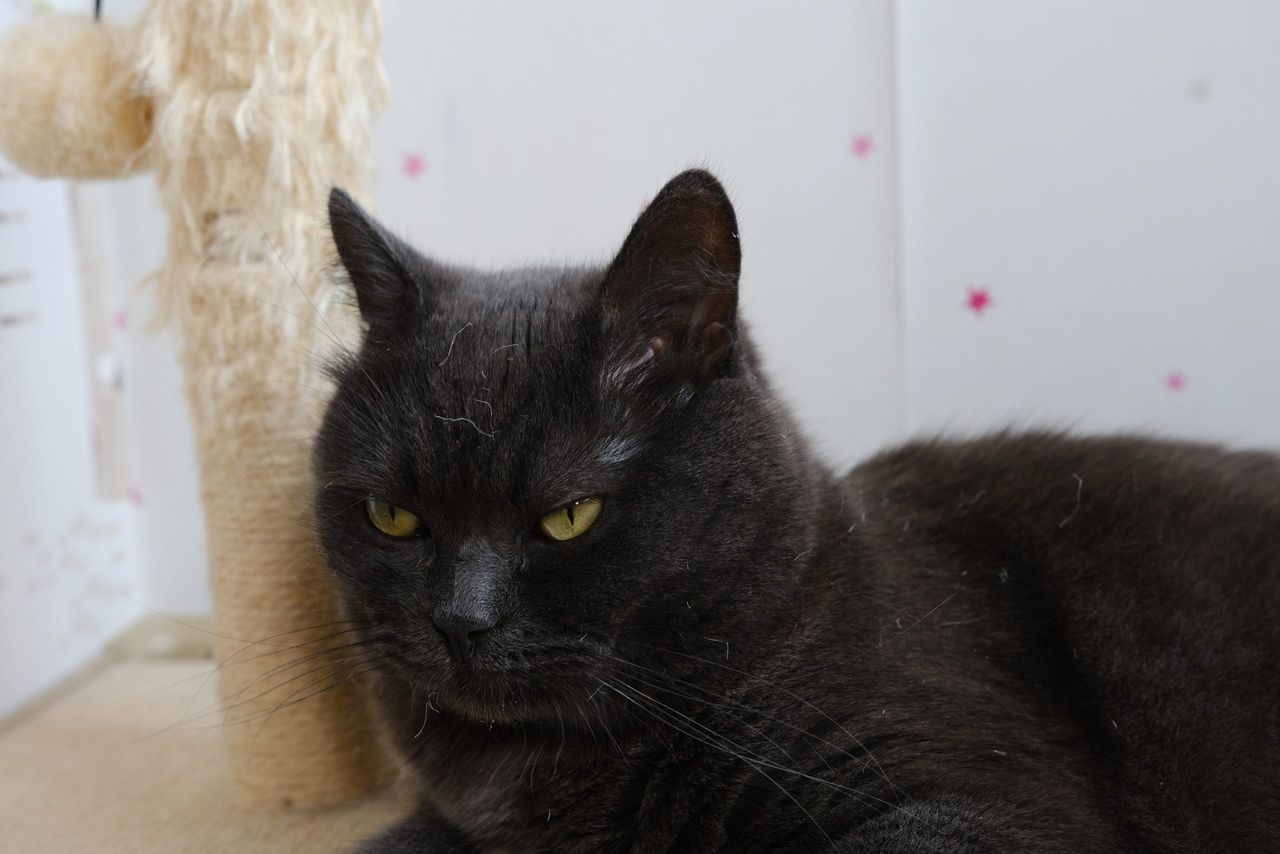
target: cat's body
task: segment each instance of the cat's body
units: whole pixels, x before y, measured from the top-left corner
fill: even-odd
[[[371,328],[364,351],[346,366],[318,449],[320,533],[351,610],[382,669],[377,696],[387,728],[424,792],[420,813],[368,845],[368,851],[614,851],[1123,852],[1268,851],[1280,847],[1280,458],[1126,438],[1087,440],[1048,435],[998,436],[967,443],[917,443],[877,457],[839,480],[817,463],[769,391],[734,312],[737,249],[730,207],[711,177],[689,172],[664,190],[608,270],[510,273],[508,282],[429,264],[337,199],[334,233]],[[538,514],[579,496],[604,496],[599,521],[568,543],[537,538]],[[424,517],[424,534],[408,541],[380,539],[355,506],[375,496]],[[443,612],[476,620],[463,653],[443,641]]]

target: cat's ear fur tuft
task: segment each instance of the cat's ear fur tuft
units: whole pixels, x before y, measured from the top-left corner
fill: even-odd
[[[692,169],[670,180],[641,214],[606,273],[602,287],[603,324],[611,370],[651,369],[679,375],[683,380],[699,384],[711,378],[725,363],[735,339],[741,253],[734,210],[721,184],[709,172]]]
[[[390,338],[405,328],[410,318],[416,317],[424,309],[421,285],[412,274],[417,253],[379,223],[342,189],[334,187],[330,192],[328,203],[329,224],[338,256],[353,286],[360,312],[368,326],[370,336],[376,339]]]

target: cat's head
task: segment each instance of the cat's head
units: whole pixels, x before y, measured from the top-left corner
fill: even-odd
[[[721,642],[743,645],[794,588],[794,579],[774,578],[773,551],[799,552],[807,521],[792,517],[805,478],[802,452],[762,383],[737,314],[740,250],[734,211],[720,184],[706,171],[688,171],[671,180],[641,215],[607,267],[478,272],[428,260],[376,223],[347,196],[335,190],[329,203],[332,234],[368,330],[360,352],[337,366],[338,387],[317,440],[318,533],[353,620],[379,641],[382,667],[465,714],[510,720],[550,714],[551,704],[582,699],[625,660],[651,659],[660,649],[718,656]]]

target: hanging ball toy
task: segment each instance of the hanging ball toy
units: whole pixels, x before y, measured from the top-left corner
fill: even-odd
[[[126,31],[96,22],[88,16],[49,15],[38,17],[10,31],[0,45],[0,152],[25,172],[42,177],[97,178],[120,177],[146,168],[146,144],[151,132],[151,108],[147,99],[134,92],[129,50],[130,35]]]

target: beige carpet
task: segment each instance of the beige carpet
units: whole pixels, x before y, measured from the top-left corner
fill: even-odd
[[[345,808],[311,813],[254,813],[234,809],[228,801],[226,769],[216,713],[194,720],[190,718],[215,707],[214,680],[205,678],[213,664],[203,661],[115,662],[0,734],[0,851],[16,854],[70,853],[169,852],[340,852],[408,810],[404,798],[393,795]]]

